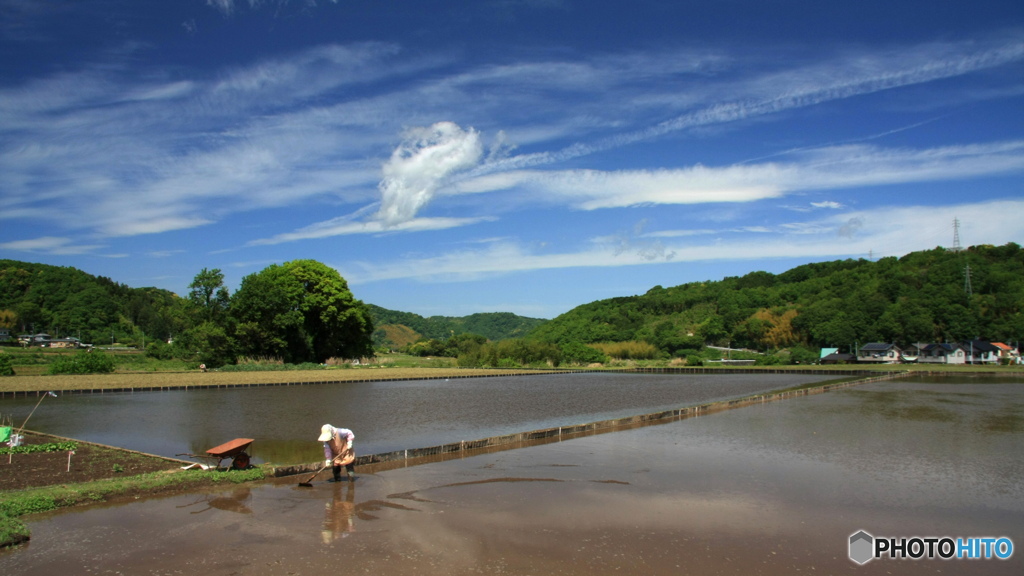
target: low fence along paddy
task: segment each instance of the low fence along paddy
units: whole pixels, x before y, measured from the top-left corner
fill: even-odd
[[[827,375],[844,376],[863,376],[853,380],[712,402],[649,413],[572,425],[562,426],[431,446],[358,456],[355,462],[356,466],[369,466],[371,471],[377,471],[404,467],[513,449],[656,424],[662,424],[740,407],[830,391],[853,386],[907,377],[909,372],[828,371]],[[319,462],[273,467],[273,475],[277,477],[288,476],[319,470],[323,463]],[[643,372],[694,372],[700,369],[648,369]],[[713,373],[750,374],[749,370],[714,370]],[[798,372],[779,370],[771,373],[793,373]],[[804,375],[809,371],[798,371]]]

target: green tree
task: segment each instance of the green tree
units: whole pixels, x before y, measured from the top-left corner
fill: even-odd
[[[223,282],[224,276],[220,269],[209,270],[204,267],[195,277],[189,288],[188,300],[200,311],[201,317],[205,320],[218,320],[228,308],[230,301],[229,293]]]
[[[0,327],[4,328],[13,329],[17,327],[17,322],[18,318],[17,313],[11,310],[0,310]]]
[[[435,339],[424,339],[411,344],[405,348],[407,354],[423,357],[440,356],[450,356],[446,352],[445,342]],[[456,356],[457,354],[451,355]]]
[[[578,364],[605,363],[609,361],[609,357],[597,349],[578,342],[566,342],[560,346],[563,360],[568,363]]]
[[[705,342],[716,344],[728,339],[729,334],[725,327],[723,318],[716,314],[706,319],[699,327],[699,334]]]
[[[225,328],[211,321],[207,321],[187,330],[174,340],[173,347],[176,357],[193,362],[205,364],[210,368],[218,367],[233,362],[233,346]],[[161,350],[157,349],[155,353],[159,354]]]
[[[52,375],[61,374],[80,374],[103,373],[112,373],[116,367],[115,359],[110,355],[98,350],[90,350],[88,351],[81,351],[73,355],[61,356],[49,366],[48,373]]]
[[[160,340],[156,340],[148,343],[145,349],[145,355],[148,357],[164,360],[168,360],[173,358],[173,347]]]
[[[335,270],[315,260],[298,260],[272,265],[257,273],[245,277],[231,301],[230,313],[237,323],[236,338],[239,353],[246,355],[280,357],[288,363],[323,362],[332,357],[357,358],[372,354],[373,323],[367,307],[352,295],[343,277]]]
[[[12,376],[16,374],[13,368],[13,364],[11,355],[1,352],[0,353],[0,376]]]
[[[26,331],[33,330],[38,331],[42,329],[42,324],[44,320],[43,310],[39,305],[32,301],[22,301],[16,307],[16,314],[22,331]]]

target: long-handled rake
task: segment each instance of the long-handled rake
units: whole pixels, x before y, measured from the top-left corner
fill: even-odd
[[[312,487],[311,481],[318,475],[328,468],[330,464],[325,465],[319,470],[312,475],[304,482],[300,482],[297,486],[304,487]]]

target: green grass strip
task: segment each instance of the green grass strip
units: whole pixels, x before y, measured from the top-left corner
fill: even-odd
[[[267,477],[267,472],[262,466],[246,470],[213,471],[195,470],[182,470],[155,472],[129,477],[102,480],[66,486],[62,485],[14,491],[0,492],[0,548],[12,546],[26,542],[30,537],[29,528],[18,518],[24,515],[56,510],[61,508],[109,500],[114,498],[138,495],[147,496],[163,492],[181,491],[229,483],[236,484],[261,480]]]

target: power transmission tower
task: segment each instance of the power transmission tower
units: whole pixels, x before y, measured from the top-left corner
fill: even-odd
[[[963,249],[960,243],[959,230],[959,222],[958,218],[954,218],[953,226],[954,232],[952,251],[960,253]],[[964,289],[969,299],[972,295],[971,276],[970,265],[967,263],[964,270],[965,280]]]

